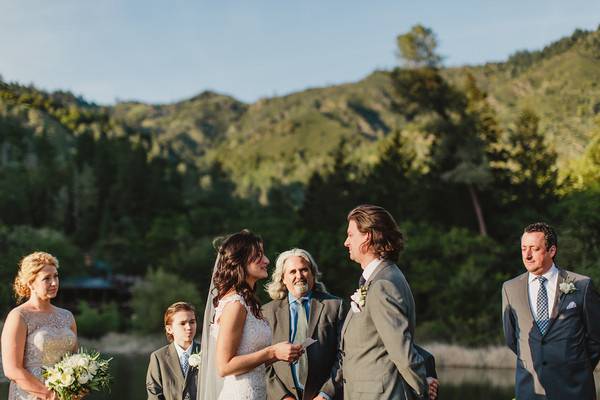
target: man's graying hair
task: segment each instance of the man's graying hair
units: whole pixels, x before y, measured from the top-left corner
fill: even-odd
[[[266,289],[270,297],[274,300],[279,300],[284,299],[287,294],[287,288],[283,282],[283,278],[285,270],[285,262],[291,257],[296,256],[301,258],[310,269],[315,280],[315,284],[313,290],[318,292],[327,293],[325,285],[319,280],[322,275],[318,268],[318,266],[314,259],[308,251],[297,248],[293,248],[282,253],[277,257],[275,270],[272,275],[271,281],[266,284]]]

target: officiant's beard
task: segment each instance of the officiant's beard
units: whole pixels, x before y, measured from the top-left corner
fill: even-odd
[[[298,295],[302,296],[308,292],[309,291],[309,287],[307,282],[301,282],[294,285],[294,294],[298,294]]]

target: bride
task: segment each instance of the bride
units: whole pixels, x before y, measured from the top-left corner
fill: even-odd
[[[262,315],[260,303],[256,296],[256,284],[258,280],[266,278],[269,259],[265,256],[261,238],[247,230],[243,230],[226,238],[219,247],[205,313],[202,340],[202,356],[198,400],[266,400],[265,364],[277,361],[294,362],[302,353],[302,347],[285,342],[271,345],[272,336],[270,327]],[[219,376],[214,375],[215,369]]]

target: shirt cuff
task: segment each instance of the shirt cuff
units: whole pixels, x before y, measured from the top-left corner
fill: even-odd
[[[323,392],[321,392],[318,394],[322,397],[327,400],[331,400],[331,397],[327,394]]]

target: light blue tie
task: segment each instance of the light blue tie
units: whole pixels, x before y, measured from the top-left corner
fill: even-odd
[[[189,356],[187,352],[184,352],[181,357],[180,362],[180,363],[184,376],[186,375],[189,367]]]
[[[539,288],[537,298],[537,317],[536,322],[541,333],[543,335],[545,334],[548,328],[549,324],[549,318],[548,297],[547,290],[544,284],[547,282],[547,278],[541,276],[537,278],[539,281]]]
[[[298,304],[298,312],[297,317],[296,330],[294,342],[296,344],[302,344],[307,337],[308,329],[308,320],[304,303],[307,299],[306,296],[296,300]],[[298,375],[297,377],[300,384],[303,385],[307,377],[308,369],[308,361],[306,351],[298,360]]]

